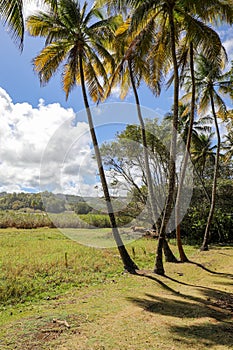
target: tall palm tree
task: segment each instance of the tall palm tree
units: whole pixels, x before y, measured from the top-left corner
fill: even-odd
[[[162,247],[165,236],[166,228],[168,222],[173,208],[172,204],[174,199],[175,179],[176,143],[177,136],[176,131],[178,123],[179,78],[179,69],[177,57],[177,45],[179,41],[180,32],[186,31],[188,40],[191,44],[198,46],[203,40],[203,36],[209,40],[212,36],[205,32],[200,24],[198,17],[202,18],[203,7],[202,2],[192,1],[162,0],[149,0],[145,1],[141,0],[120,0],[110,1],[98,0],[102,3],[108,4],[113,3],[115,8],[119,9],[126,4],[130,5],[133,10],[132,15],[131,30],[141,30],[152,18],[157,20],[157,22],[161,36],[161,42],[166,43],[165,47],[169,46],[170,54],[167,58],[172,62],[174,73],[173,85],[174,91],[174,104],[173,126],[170,155],[170,172],[168,194],[162,222],[156,257],[156,262],[154,271],[159,274],[164,274],[164,270],[162,262]],[[215,8],[219,9],[221,4],[224,7],[221,13],[222,17],[226,16],[229,20],[232,13],[232,6],[221,2],[220,0],[205,1],[206,12],[211,9],[215,3]],[[211,49],[207,47],[207,53],[215,52],[212,45]],[[205,13],[206,20],[209,20],[210,16]],[[216,47],[219,52],[219,42]],[[199,31],[195,30],[195,27],[199,27]],[[230,11],[230,15],[227,13]]]
[[[119,36],[116,36],[116,43],[121,42],[125,47],[121,63],[119,68],[122,75],[122,80],[129,80],[130,84],[128,87],[132,86],[134,96],[136,104],[137,110],[138,119],[140,124],[144,158],[145,164],[145,171],[148,187],[149,200],[152,213],[152,217],[155,224],[157,224],[158,215],[156,211],[155,201],[155,197],[152,179],[150,168],[145,125],[143,118],[142,113],[137,87],[140,83],[143,74],[146,75],[148,74],[148,65],[145,59],[145,53],[146,45],[143,45],[143,37],[142,35],[131,43],[127,39],[129,38],[122,38],[121,34],[121,40],[119,40]],[[130,49],[125,50],[129,45],[130,44]],[[127,31],[125,31],[126,37],[127,35]]]
[[[161,35],[161,40],[166,42],[168,37],[167,45],[170,49],[170,56],[167,57],[172,61],[173,71],[173,86],[174,92],[173,109],[173,128],[171,140],[169,180],[169,184],[167,200],[162,222],[159,241],[156,255],[155,272],[159,274],[164,274],[162,262],[162,247],[165,235],[166,229],[173,207],[175,183],[176,142],[177,138],[176,132],[178,125],[178,107],[180,80],[179,77],[179,64],[177,56],[177,50],[180,39],[181,31],[186,34],[186,39],[190,46],[190,60],[193,60],[193,47],[204,46],[203,44],[207,42],[207,38],[213,38],[213,32],[209,30],[205,31],[202,23],[197,16],[201,17],[201,8],[195,5],[197,1],[170,1],[166,0],[154,1],[136,1],[130,0],[130,5],[134,4],[135,8],[132,18],[132,27],[143,26],[143,23],[147,23],[149,18],[153,17],[157,19],[162,32],[165,36]],[[215,44],[211,46],[211,50],[207,45],[205,52],[207,56],[220,51],[221,44],[220,40],[213,40]],[[177,217],[179,218],[179,191],[176,205],[177,213]],[[178,239],[181,256],[185,258],[180,239]],[[192,112],[192,117],[194,114],[194,101],[195,91],[193,91],[193,97],[192,101],[193,105]],[[182,182],[181,185],[178,191],[182,189]],[[211,7],[209,1],[207,6]],[[188,154],[186,151],[186,159]]]
[[[190,107],[187,108],[189,112],[188,127],[186,130],[186,136],[185,140],[186,146],[177,191],[175,207],[176,231],[177,244],[180,256],[182,262],[189,261],[183,249],[180,233],[180,214],[181,196],[188,162],[193,132],[195,114],[196,108],[195,104],[196,100],[196,92],[194,68],[194,59],[197,52],[203,52],[210,61],[218,61],[221,59],[222,47],[221,40],[216,32],[201,20],[202,16],[198,7],[193,8],[193,3],[189,2],[187,9],[189,12],[186,17],[184,27],[186,34],[180,41],[177,52],[180,71],[180,85],[182,86],[185,73],[184,75],[185,69],[189,71],[191,83],[191,91],[189,95],[190,99]],[[209,10],[212,14],[215,19],[216,15],[211,6]],[[198,14],[199,19],[192,17],[189,13],[194,14]],[[173,76],[168,82],[169,86],[172,80],[173,82]]]
[[[222,54],[222,46],[219,36],[210,28],[205,26],[204,22],[200,22],[200,25],[196,27],[197,33],[201,29],[200,37],[203,38],[198,43],[192,35],[192,31],[187,32],[188,45],[184,44],[185,50],[182,50],[183,59],[181,59],[181,63],[185,68],[186,61],[185,57],[189,56],[189,66],[191,78],[191,97],[190,120],[186,143],[186,150],[184,158],[183,166],[181,171],[180,182],[177,193],[176,204],[176,233],[177,237],[180,237],[179,210],[180,212],[180,197],[186,170],[185,171],[190,150],[192,138],[195,112],[196,90],[194,67],[195,51],[201,48],[202,53],[205,54],[209,61],[216,64],[221,62]],[[205,5],[206,7],[204,11],[201,3],[197,1],[190,3],[190,10],[195,13],[197,13],[202,20],[207,21],[225,21],[232,24],[233,5],[216,0],[210,2],[206,0]],[[188,261],[181,245],[178,245],[181,259],[183,261]],[[206,38],[206,35],[213,39]],[[186,40],[182,39],[184,43]],[[193,4],[194,8],[192,9]],[[188,51],[189,55],[187,55]]]
[[[144,159],[145,165],[145,172],[148,189],[148,194],[152,217],[154,223],[158,232],[159,232],[159,216],[156,207],[156,202],[153,183],[151,174],[145,125],[142,113],[138,91],[137,89],[142,79],[149,82],[151,69],[147,55],[151,41],[155,35],[154,31],[156,27],[153,18],[138,35],[134,33],[129,34],[128,29],[130,25],[130,19],[128,18],[117,30],[115,39],[112,44],[112,48],[114,51],[114,59],[118,64],[113,75],[112,75],[110,87],[120,82],[121,86],[121,98],[124,98],[128,92],[130,87],[132,87],[137,109],[137,114],[140,125]],[[169,261],[176,262],[177,260],[170,249],[166,240],[164,242],[164,250],[166,258]],[[157,80],[153,90],[159,93],[160,89],[160,79],[161,71],[157,75]],[[110,88],[107,95],[111,92]]]
[[[144,1],[132,0],[123,2],[123,4],[128,3],[133,9],[130,31],[139,31],[152,20],[157,22],[160,26],[161,42],[168,42],[165,38],[168,35],[170,39],[170,48],[174,71],[174,112],[172,138],[170,154],[169,175],[169,182],[168,195],[162,220],[156,256],[156,265],[154,271],[159,274],[163,275],[164,271],[162,259],[162,249],[164,245],[167,224],[169,220],[172,209],[173,196],[175,184],[175,166],[176,144],[176,130],[178,118],[179,81],[178,66],[176,55],[176,43],[177,35],[173,10],[174,12],[175,1]],[[122,1],[114,1],[114,4],[122,5]],[[166,28],[166,31],[161,30],[161,28]]]
[[[64,63],[62,76],[63,86],[67,99],[71,90],[76,84],[80,84],[82,92],[84,104],[86,110],[88,121],[101,181],[114,238],[116,242],[123,263],[126,270],[134,273],[137,267],[130,257],[123,243],[118,230],[102,162],[89,104],[86,86],[92,99],[96,101],[102,100],[104,91],[99,78],[103,79],[104,83],[108,83],[108,77],[103,64],[103,59],[108,59],[111,66],[114,63],[111,56],[101,42],[101,39],[110,38],[118,23],[119,18],[115,17],[104,19],[102,14],[97,8],[93,7],[88,11],[86,1],[82,8],[77,0],[58,0],[56,11],[42,12],[37,15],[30,17],[27,22],[27,27],[31,36],[41,36],[46,38],[45,47],[34,60],[34,67],[40,78],[42,84],[47,83],[60,66]]]
[[[160,232],[156,256],[154,272],[163,275],[164,273],[164,269],[162,259],[162,249],[164,242],[166,232],[166,228],[170,218],[173,207],[174,194],[176,178],[176,151],[179,105],[179,69],[177,57],[177,46],[180,30],[177,25],[178,19],[177,15],[179,11],[179,19],[185,13],[176,0],[173,1],[149,1],[145,2],[141,1],[130,1],[131,3],[135,3],[136,10],[134,12],[132,20],[132,24],[137,27],[143,23],[148,21],[148,16],[160,20],[160,24],[161,42],[165,42],[167,47],[170,49],[170,59],[172,63],[174,76],[173,83],[173,89],[174,93],[173,98],[173,111],[172,130],[170,152],[169,172],[168,193],[163,217]],[[184,23],[185,17],[183,16],[182,20]]]
[[[221,111],[221,114],[227,114],[227,108],[223,99],[221,93],[229,92],[229,89],[232,88],[232,82],[225,79],[223,72],[225,62],[224,59],[220,66],[220,62],[210,62],[204,55],[200,55],[197,61],[196,76],[196,85],[198,96],[199,111],[205,113],[209,107],[213,117],[217,140],[217,145],[214,166],[213,179],[211,197],[211,203],[204,236],[203,242],[200,250],[208,250],[208,246],[210,235],[210,229],[214,212],[216,199],[216,193],[219,163],[220,156],[221,138],[217,116],[217,109]]]

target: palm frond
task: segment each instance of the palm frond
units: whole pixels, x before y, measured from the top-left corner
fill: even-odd
[[[2,17],[4,25],[8,27],[14,41],[19,44],[19,47],[22,51],[23,45],[24,30],[23,9],[23,1],[21,0],[0,0],[0,17]]]
[[[34,67],[34,69],[38,74],[42,85],[46,84],[49,81],[65,58],[70,48],[68,43],[63,44],[62,46],[61,43],[53,43],[50,45],[45,47],[40,53],[33,61]]]

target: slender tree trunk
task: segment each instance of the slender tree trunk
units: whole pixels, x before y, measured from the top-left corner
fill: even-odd
[[[142,116],[141,107],[137,90],[134,79],[132,67],[131,60],[128,60],[129,69],[130,77],[136,103],[137,109],[138,118],[140,123],[141,133],[142,138],[143,150],[145,165],[145,170],[148,187],[149,203],[151,208],[152,216],[153,221],[156,227],[158,233],[160,229],[158,222],[159,222],[159,217],[158,213],[156,209],[156,201],[154,191],[152,178],[149,163],[149,159],[147,143],[146,133],[144,121]],[[177,262],[176,258],[172,252],[165,237],[163,239],[163,247],[165,256],[167,261],[172,262]]]
[[[203,241],[202,245],[200,249],[202,251],[206,251],[210,248],[208,247],[210,236],[210,228],[212,221],[215,207],[216,199],[217,180],[218,176],[218,172],[219,162],[220,152],[221,140],[216,113],[215,110],[214,101],[212,91],[210,96],[211,102],[211,106],[216,130],[217,138],[217,147],[215,160],[214,173],[212,188],[211,200],[211,204],[206,227]]]
[[[144,121],[142,116],[141,107],[140,103],[139,98],[135,84],[133,73],[131,60],[129,58],[128,62],[130,77],[133,90],[136,103],[137,111],[138,118],[140,123],[141,132],[143,148],[143,152],[145,164],[145,171],[148,188],[149,202],[151,208],[153,221],[156,225],[158,218],[158,214],[156,208],[156,202],[155,198],[153,185],[150,168],[149,163],[149,158],[147,144],[146,133]]]
[[[193,164],[194,169],[200,182],[202,186],[207,199],[208,199],[208,200],[211,205],[211,198],[205,186],[205,184],[201,176],[197,170],[195,166],[195,164]],[[219,242],[224,242],[224,236],[218,219],[216,218],[217,229],[218,231],[219,238]]]
[[[190,68],[192,83],[191,109],[189,125],[188,133],[186,143],[186,147],[184,157],[184,161],[182,165],[181,173],[180,178],[180,182],[178,188],[177,194],[175,211],[176,227],[176,238],[181,262],[185,262],[189,261],[184,251],[181,239],[180,226],[180,203],[183,185],[185,177],[187,164],[190,151],[193,127],[195,111],[195,83],[194,68],[193,49],[193,45],[194,44],[190,43]]]
[[[84,103],[88,119],[89,127],[94,148],[96,158],[99,170],[99,174],[105,198],[108,213],[112,229],[113,236],[117,245],[124,267],[128,272],[133,273],[139,268],[137,266],[130,257],[128,253],[120,236],[117,226],[113,208],[112,204],[104,171],[101,156],[95,131],[91,112],[89,106],[85,85],[85,81],[82,62],[82,58],[80,53],[79,58],[80,72],[81,84],[83,96]]]
[[[175,33],[175,27],[173,15],[173,6],[169,10],[169,18],[170,32],[172,55],[173,64],[174,72],[174,98],[173,125],[172,130],[170,151],[169,168],[169,177],[168,194],[161,226],[158,245],[157,247],[155,263],[154,272],[160,275],[164,275],[165,272],[163,267],[162,256],[162,251],[161,251],[163,244],[161,244],[160,241],[164,242],[163,241],[166,235],[166,228],[170,218],[172,211],[172,206],[175,187],[176,165],[176,151],[177,137],[178,115],[179,89],[179,76],[177,60],[176,54]]]

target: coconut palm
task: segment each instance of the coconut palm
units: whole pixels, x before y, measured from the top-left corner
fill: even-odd
[[[157,22],[159,29],[156,33],[160,33],[160,43],[169,43],[169,49],[171,50],[170,56],[173,63],[174,73],[174,111],[173,126],[171,146],[169,170],[169,184],[168,195],[162,220],[156,258],[155,272],[164,275],[164,270],[162,260],[162,249],[164,245],[166,228],[172,209],[173,196],[175,184],[175,166],[176,144],[176,130],[178,118],[179,81],[178,66],[176,55],[176,43],[177,35],[173,12],[175,3],[170,1],[132,1],[113,1],[114,5],[122,6],[122,4],[128,4],[133,8],[130,30],[134,32],[142,32],[144,29],[152,20]],[[163,45],[164,49],[168,46]],[[109,1],[104,2],[109,4]],[[170,40],[167,40],[168,36]]]
[[[194,67],[194,59],[197,52],[203,52],[210,61],[220,61],[222,56],[222,46],[221,41],[218,35],[214,30],[204,23],[201,19],[207,19],[205,16],[203,17],[198,6],[193,8],[193,2],[189,2],[189,12],[185,16],[184,27],[182,23],[181,24],[186,34],[180,41],[177,53],[180,72],[180,84],[182,85],[185,74],[184,75],[185,69],[189,71],[192,89],[189,95],[190,98],[189,105],[184,112],[185,116],[189,115],[188,121],[189,120],[185,138],[186,146],[177,192],[175,208],[176,228],[177,245],[178,247],[181,261],[188,261],[182,246],[180,234],[180,205],[181,195],[187,167],[191,143],[192,137],[194,136],[193,131],[195,112],[196,93]],[[219,8],[219,1],[212,1],[208,16],[212,15],[212,19],[214,19],[218,16],[212,7]],[[229,6],[226,7],[223,3],[223,8],[222,15],[220,14],[221,19],[229,20],[229,13],[233,13]],[[192,17],[189,13],[193,14],[198,14],[199,19]],[[168,84],[170,85],[173,80],[173,75]]]
[[[214,133],[212,132],[208,134],[202,133],[198,135],[192,145],[191,150],[191,155],[193,163],[200,177],[204,180],[205,175],[206,173],[207,167],[212,166],[214,165],[215,161],[215,157],[216,145],[213,144],[213,141]]]
[[[114,237],[123,263],[126,270],[133,273],[137,267],[130,257],[122,241],[118,230],[110,196],[94,127],[88,99],[87,86],[89,94],[94,101],[98,101],[102,99],[104,90],[100,81],[100,76],[104,83],[107,83],[108,77],[103,64],[103,59],[109,59],[110,65],[114,64],[111,56],[101,42],[101,39],[111,38],[111,34],[118,24],[119,18],[115,17],[104,19],[102,14],[97,8],[93,7],[88,11],[86,1],[82,8],[77,0],[61,0],[57,2],[57,11],[41,12],[37,15],[30,17],[27,22],[27,27],[31,36],[41,36],[46,38],[45,47],[34,60],[34,67],[40,78],[42,84],[46,84],[63,63],[62,80],[67,99],[70,92],[77,84],[81,85],[83,100],[87,115],[88,121],[101,181]]]
[[[149,201],[152,215],[152,219],[157,230],[159,233],[159,225],[158,220],[159,216],[156,207],[156,202],[154,190],[150,168],[146,133],[145,124],[143,119],[139,96],[137,89],[143,78],[145,82],[150,80],[150,74],[151,70],[150,61],[147,56],[150,44],[155,35],[154,31],[156,27],[153,19],[149,22],[139,34],[139,35],[132,33],[129,35],[128,29],[130,25],[130,19],[128,18],[117,30],[115,39],[110,48],[114,51],[114,59],[118,64],[113,75],[112,75],[110,87],[120,83],[121,91],[121,98],[125,98],[131,86],[132,87],[137,109],[138,120],[139,120],[141,131],[141,136],[145,166],[145,172],[147,183]],[[165,253],[167,261],[177,261],[165,239],[164,246]],[[157,80],[152,89],[158,93],[160,92],[160,81],[162,74],[162,68],[157,75]],[[109,95],[112,89],[109,89],[106,94]]]
[[[152,18],[157,21],[158,28],[157,33],[160,33],[160,38],[161,42],[166,43],[165,48],[169,47],[170,53],[167,58],[172,63],[174,72],[173,86],[174,88],[174,102],[173,127],[170,156],[170,172],[168,195],[163,217],[156,256],[156,265],[154,271],[160,274],[164,274],[162,262],[162,250],[163,242],[165,237],[166,227],[170,217],[173,207],[175,183],[176,140],[177,139],[176,130],[178,123],[179,78],[179,69],[177,57],[177,46],[180,34],[186,32],[186,36],[189,42],[196,47],[208,41],[212,42],[212,32],[203,30],[202,22],[198,18],[202,18],[203,10],[202,2],[192,1],[160,0],[156,1],[152,0],[145,1],[141,0],[121,0],[109,1],[99,0],[102,4],[104,3],[111,6],[111,2],[114,8],[119,10],[127,4],[131,6],[132,13],[131,30],[136,31],[142,30]],[[221,9],[221,13],[218,18],[232,20],[232,6],[217,0],[205,2],[205,20],[213,19],[213,11]],[[216,51],[219,52],[220,42],[219,40],[215,46],[215,40],[213,40],[214,44],[210,48],[207,44],[205,52],[207,57],[215,55]],[[212,18],[209,16],[211,11]]]
[[[214,63],[209,61],[205,56],[201,55],[198,58],[196,66],[196,86],[198,97],[198,104],[200,113],[205,113],[209,107],[213,117],[217,140],[216,155],[215,154],[214,167],[212,188],[211,199],[211,203],[203,242],[201,250],[208,250],[208,245],[210,234],[210,228],[214,212],[215,205],[216,199],[216,193],[218,173],[220,155],[221,139],[218,122],[217,115],[218,110],[223,114],[227,114],[227,109],[224,101],[221,95],[221,93],[229,92],[229,89],[232,89],[232,82],[225,79],[223,72],[225,61],[224,63],[224,59],[221,66],[218,61]],[[210,143],[208,148],[210,149]]]
[[[164,243],[166,228],[170,218],[173,206],[176,172],[175,171],[177,139],[178,117],[179,107],[178,103],[179,99],[179,70],[177,56],[177,43],[179,36],[180,29],[177,26],[177,17],[176,19],[177,10],[182,10],[177,5],[177,1],[149,1],[145,2],[141,1],[131,1],[131,3],[135,3],[136,8],[132,18],[132,26],[137,27],[143,23],[148,21],[148,18],[155,18],[160,24],[160,38],[161,42],[166,43],[165,47],[169,47],[170,53],[170,59],[172,63],[174,75],[173,86],[174,91],[173,108],[173,116],[170,154],[169,173],[168,194],[161,226],[160,233],[156,255],[156,260],[154,272],[164,275],[164,270],[162,260],[162,248]],[[182,18],[182,19],[184,23],[184,18]]]

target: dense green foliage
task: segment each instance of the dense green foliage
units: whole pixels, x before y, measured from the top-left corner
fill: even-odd
[[[73,209],[76,213],[80,214],[84,214],[89,212],[89,206],[83,201],[85,200],[78,196],[70,195],[54,194],[48,191],[40,193],[27,193],[23,192],[19,193],[8,193],[4,192],[0,193],[0,210],[18,210],[26,212],[30,212],[30,208],[33,211],[46,211],[52,213],[57,213],[65,211],[67,209]]]
[[[210,242],[233,242],[233,186],[232,181],[223,181],[219,183],[217,190],[217,195],[216,206],[212,224],[211,227],[211,231]],[[195,187],[192,200],[186,215],[181,224],[182,235],[187,243],[201,243],[203,237],[210,204],[209,199],[204,195],[202,187]],[[211,193],[211,183],[207,188],[207,192]]]

